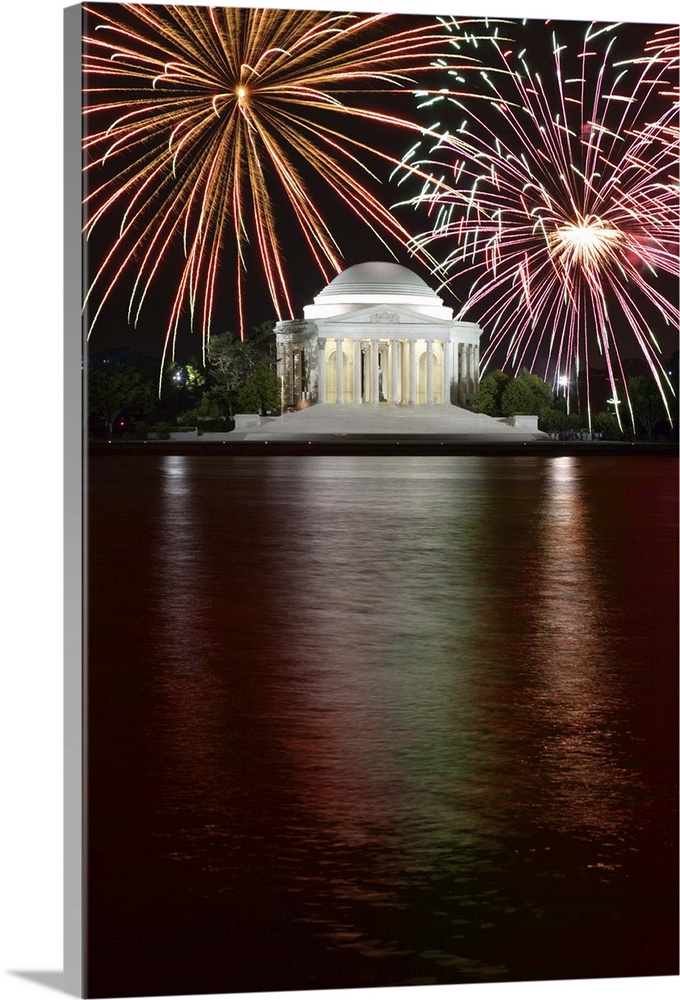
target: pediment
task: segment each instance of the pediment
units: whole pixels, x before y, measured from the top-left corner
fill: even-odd
[[[361,325],[369,328],[392,327],[399,325],[451,326],[451,320],[442,319],[423,314],[418,305],[411,308],[396,303],[372,304],[359,306],[354,309],[315,320],[321,335],[323,327],[327,324],[335,326],[342,325]]]

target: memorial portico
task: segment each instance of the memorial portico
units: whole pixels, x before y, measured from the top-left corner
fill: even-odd
[[[278,369],[285,406],[307,403],[425,405],[448,404],[471,406],[478,388],[480,327],[473,323],[454,321],[452,311],[418,276],[403,266],[391,263],[374,262],[352,266],[335,278],[304,310],[304,320],[280,321],[276,326]]]

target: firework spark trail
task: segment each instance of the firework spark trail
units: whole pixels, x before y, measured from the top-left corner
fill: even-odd
[[[680,25],[674,24],[659,28],[646,43],[644,59],[652,58],[663,61],[669,69],[668,90],[662,91],[663,95],[672,98],[677,102],[680,98],[680,86],[678,80],[678,75],[680,68]]]
[[[131,271],[134,277],[128,320],[136,322],[152,285],[160,280],[167,257],[178,242],[184,247],[184,265],[171,293],[165,350],[173,350],[182,316],[187,310],[207,341],[226,250],[232,253],[242,337],[245,318],[244,281],[247,259],[260,261],[277,315],[293,314],[277,227],[275,197],[286,196],[312,259],[325,281],[342,267],[340,249],[302,175],[306,171],[316,172],[343,203],[390,248],[390,241],[414,253],[408,232],[361,178],[377,179],[365,161],[394,166],[400,161],[358,137],[343,135],[343,121],[373,122],[423,135],[427,130],[413,121],[370,107],[366,95],[407,94],[443,53],[458,25],[415,19],[410,27],[393,27],[394,14],[361,15],[292,10],[124,5],[85,8],[90,29],[84,40],[86,89],[84,156],[86,235],[89,239],[102,221],[117,220],[119,232],[94,266],[85,302],[90,334],[105,306]],[[463,67],[471,59],[455,58]]]
[[[554,76],[543,80],[510,45],[491,41],[477,101],[446,95],[435,100],[440,115],[462,112],[466,121],[428,149],[422,141],[405,155],[404,167],[418,169],[432,178],[408,204],[436,213],[436,224],[415,239],[416,246],[443,254],[438,272],[444,285],[468,276],[472,289],[460,316],[474,312],[478,322],[491,330],[482,360],[483,370],[500,355],[503,366],[536,368],[540,352],[544,354],[544,377],[556,383],[561,376],[588,370],[594,349],[603,357],[613,393],[620,378],[630,405],[612,310],[627,323],[665,400],[671,391],[653,326],[659,322],[678,328],[678,306],[660,289],[659,276],[678,276],[678,107],[665,90],[670,59],[667,49],[639,60],[614,62],[617,25],[587,26],[581,50],[572,55],[553,33]],[[428,94],[422,103],[431,108],[436,104]],[[532,30],[552,30],[534,23]]]

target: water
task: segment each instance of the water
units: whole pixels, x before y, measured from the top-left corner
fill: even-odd
[[[676,974],[677,970],[677,462],[666,458],[436,458],[103,456],[91,458],[89,472],[89,993],[95,996],[283,990]]]

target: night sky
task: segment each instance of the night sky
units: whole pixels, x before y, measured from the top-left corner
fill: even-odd
[[[90,349],[95,351],[111,346],[130,346],[155,355],[161,351],[169,290],[183,263],[181,247],[177,244],[165,256],[163,276],[152,289],[136,330],[127,323],[127,293],[115,294],[103,311],[90,341]],[[431,284],[429,271],[387,235],[386,243],[398,255],[394,258],[383,242],[347,208],[328,184],[298,156],[294,161],[339,245],[345,267],[368,260],[394,260],[412,268]],[[301,316],[303,307],[327,284],[307,247],[289,203],[270,167],[271,182],[269,192],[275,203],[277,229],[285,262],[286,276],[296,314]],[[247,329],[277,317],[268,292],[263,266],[254,246],[248,255],[245,282]],[[342,128],[352,137],[400,157],[412,142],[412,135],[389,126],[342,116]],[[231,239],[223,246],[220,291],[213,314],[213,333],[238,330],[238,316],[233,275],[234,245]],[[394,98],[372,93],[353,98],[364,107],[417,120],[414,98],[406,92]],[[108,251],[117,229],[117,215],[99,224],[87,246],[86,255],[90,272],[95,270]],[[356,172],[388,208],[402,196],[395,182],[389,180],[389,168],[374,156],[367,164],[379,175],[381,183],[373,182],[366,173]],[[188,317],[185,313],[177,346],[178,355],[187,357],[200,351],[201,333],[190,334]],[[394,27],[409,26],[418,21],[430,24],[433,19],[402,15],[394,20]],[[414,215],[412,209],[394,212],[410,229]],[[134,275],[131,269],[121,289],[131,289]],[[332,267],[326,263],[330,277],[334,275]],[[99,170],[97,176],[104,179],[105,173]],[[331,122],[338,128],[337,117]]]
[[[161,355],[171,290],[182,265],[181,247],[176,246],[165,255],[164,266],[147,299],[136,330],[126,321],[127,297],[134,275],[131,270],[101,314],[89,344],[92,353],[115,347],[129,347],[157,357]],[[413,269],[434,288],[437,284],[426,267],[387,236],[387,242],[397,255],[393,258],[378,237],[341,203],[333,191],[298,159],[296,162],[340,247],[345,267],[368,260],[395,260]],[[305,245],[289,204],[274,179],[269,191],[274,201],[287,278],[296,315],[301,317],[304,306],[327,284]],[[239,330],[233,273],[234,249],[228,242],[222,255],[219,290],[213,314],[212,334]],[[252,246],[245,281],[246,329],[277,317],[267,291],[263,268]],[[402,130],[345,118],[342,127],[352,130],[353,135],[400,158],[415,140]],[[369,94],[357,99],[366,107],[394,112],[428,126],[441,118],[441,111],[418,111],[415,99],[407,92],[395,98]],[[520,28],[523,37],[541,40],[531,51],[531,67],[549,77],[552,58],[543,21],[536,21],[533,29]],[[654,26],[629,25],[617,33],[617,51],[622,57],[640,53]],[[87,259],[90,270],[95,270],[110,245],[118,221],[113,217],[101,224],[88,246]],[[409,190],[408,184],[401,188],[389,179],[389,168],[374,159],[370,165],[380,172],[382,184],[371,184],[385,206],[391,206]],[[201,330],[190,332],[187,310],[180,323],[176,354],[180,362],[201,352]],[[457,311],[468,296],[469,278],[455,278],[442,293],[445,303]],[[428,226],[424,211],[402,208],[394,213],[411,233]],[[579,22],[552,22],[561,40],[582,39],[584,24]],[[671,329],[658,329],[665,357],[676,349],[677,334]],[[621,346],[625,357],[640,354],[634,339],[625,337],[624,324],[620,324]],[[663,280],[661,285],[671,297],[676,283]],[[403,24],[419,21],[415,16],[401,15]],[[466,314],[465,319],[478,319],[476,315]],[[417,193],[413,183],[409,193]],[[460,112],[447,112],[460,118]]]

